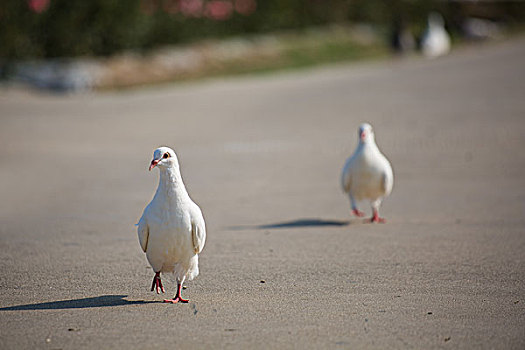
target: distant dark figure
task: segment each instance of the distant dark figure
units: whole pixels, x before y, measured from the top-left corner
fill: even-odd
[[[393,22],[391,30],[390,45],[395,54],[402,54],[410,52],[414,50],[416,46],[416,43],[414,37],[408,27],[402,19],[398,17]]]

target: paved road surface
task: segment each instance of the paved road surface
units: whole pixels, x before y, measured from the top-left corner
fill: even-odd
[[[458,50],[448,57],[431,61],[418,59],[345,65],[267,76],[222,80],[80,96],[57,96],[5,90],[0,93],[0,349],[104,349],[253,348],[525,349],[525,38],[510,41]],[[191,304],[169,306],[149,290],[153,274],[138,244],[134,225],[156,189],[158,173],[146,171],[154,148],[164,144],[176,148],[190,195],[202,208],[207,221],[208,241],[200,260],[201,275],[184,291]],[[368,121],[375,126],[378,144],[393,163],[396,177],[393,194],[385,201],[382,212],[389,223],[370,225],[349,216],[349,204],[339,187],[340,169],[356,145],[358,123]],[[175,283],[165,281],[170,297]]]

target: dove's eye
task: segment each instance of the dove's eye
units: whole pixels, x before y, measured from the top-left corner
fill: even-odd
[[[165,153],[163,156],[164,159],[165,157],[165,159],[170,157],[169,153]]]

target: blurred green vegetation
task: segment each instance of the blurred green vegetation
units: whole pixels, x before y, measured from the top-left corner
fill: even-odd
[[[263,53],[258,56],[251,56],[248,61],[245,57],[237,59],[215,60],[212,65],[206,65],[203,69],[169,78],[168,81],[181,81],[197,79],[203,77],[228,76],[249,73],[262,74],[278,70],[293,69],[312,66],[324,63],[335,63],[349,60],[374,59],[387,56],[390,52],[385,45],[380,45],[377,41],[363,42],[356,40],[356,34],[353,28],[335,25],[330,27],[311,27],[307,29],[282,32],[278,35],[273,35],[272,39],[278,42],[279,51],[269,55]]]
[[[6,60],[85,56],[105,56],[127,50],[146,50],[163,45],[185,43],[199,39],[218,38],[236,35],[267,32],[286,29],[300,29],[312,26],[334,23],[363,22],[374,24],[386,30],[393,23],[400,20],[409,25],[416,33],[422,31],[429,11],[438,10],[444,15],[450,28],[457,31],[464,16],[475,15],[509,23],[519,23],[525,16],[525,7],[522,2],[506,1],[476,3],[469,1],[397,0],[388,1],[372,0],[247,0],[257,5],[248,13],[232,10],[223,18],[218,19],[208,15],[189,15],[180,11],[181,3],[190,4],[193,0],[1,0],[0,5],[0,59]],[[223,6],[228,5],[236,10],[238,0],[196,0],[203,6],[211,2]]]

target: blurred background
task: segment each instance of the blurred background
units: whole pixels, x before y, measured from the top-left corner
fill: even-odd
[[[465,1],[403,0],[391,1],[369,0],[79,0],[4,0],[0,5],[0,64],[3,81],[15,81],[53,90],[81,90],[97,88],[110,88],[188,79],[205,76],[255,72],[364,58],[375,58],[394,53],[418,52],[429,26],[428,17],[430,13],[441,14],[443,25],[454,44],[472,40],[497,39],[522,29],[525,16],[525,7],[522,1]]]

